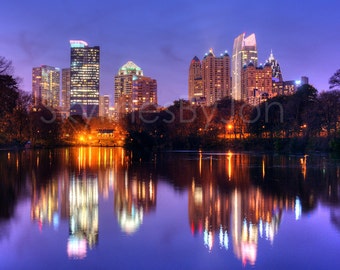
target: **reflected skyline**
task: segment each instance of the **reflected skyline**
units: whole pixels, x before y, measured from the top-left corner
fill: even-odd
[[[188,198],[187,206],[188,226],[194,238],[198,238],[209,254],[221,249],[225,250],[226,254],[232,252],[243,265],[256,265],[259,254],[259,240],[263,239],[272,245],[280,231],[281,224],[285,217],[284,213],[292,213],[297,221],[306,213],[314,212],[318,204],[330,205],[329,218],[336,228],[339,228],[340,189],[339,180],[340,165],[328,159],[310,156],[277,156],[224,153],[191,152],[187,153],[172,153],[149,160],[136,162],[132,160],[132,155],[121,148],[110,148],[80,147],[60,149],[1,153],[0,171],[4,190],[14,192],[17,196],[1,206],[2,219],[11,212],[19,198],[29,196],[31,201],[30,218],[42,233],[49,226],[58,231],[62,222],[69,224],[68,238],[64,240],[66,254],[71,259],[85,259],[93,249],[97,249],[101,232],[100,215],[102,210],[101,201],[108,201],[112,208],[110,211],[122,233],[132,237],[141,233],[141,229],[149,214],[157,212],[158,190],[159,182],[167,183],[174,189],[184,191]]]

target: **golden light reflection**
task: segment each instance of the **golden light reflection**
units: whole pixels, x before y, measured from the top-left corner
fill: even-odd
[[[262,162],[262,178],[264,179],[265,178],[266,170],[265,162],[265,158],[263,155]]]
[[[304,155],[304,157],[302,158],[300,158],[301,169],[304,180],[306,179],[307,169],[307,159],[308,155]]]
[[[84,169],[86,168],[90,168],[94,169],[100,167],[112,167],[119,164],[116,162],[119,161],[122,155],[124,157],[124,150],[120,148],[108,148],[94,147],[78,147],[76,151],[77,151],[78,170]],[[122,166],[125,166],[125,163],[121,163]]]
[[[232,173],[232,155],[234,155],[230,152],[229,151],[227,155],[228,167],[228,180],[231,181]]]
[[[203,151],[199,150],[199,173],[201,176],[202,172],[202,152]]]

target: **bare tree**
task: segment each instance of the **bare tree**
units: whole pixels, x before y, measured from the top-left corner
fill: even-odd
[[[7,60],[5,57],[1,56],[0,57],[0,75],[10,75],[14,72],[13,71],[12,61]]]
[[[332,89],[336,88],[340,88],[340,69],[338,69],[332,76],[329,80],[330,87],[328,88]]]

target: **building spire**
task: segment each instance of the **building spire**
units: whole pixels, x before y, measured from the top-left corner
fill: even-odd
[[[271,48],[271,52],[269,57],[269,61],[271,61],[275,60],[273,53],[273,51]]]

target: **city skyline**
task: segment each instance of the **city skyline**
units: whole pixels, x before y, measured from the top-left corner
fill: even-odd
[[[339,67],[337,61],[340,57],[340,52],[333,49],[340,37],[334,36],[339,26],[336,12],[340,4],[332,0],[327,3],[300,3],[289,0],[281,4],[279,8],[273,7],[270,1],[244,3],[217,1],[208,5],[203,2],[184,1],[175,1],[164,3],[153,1],[142,3],[135,1],[127,1],[113,5],[112,3],[97,3],[95,8],[91,7],[89,1],[82,1],[83,5],[79,8],[78,1],[59,1],[51,10],[39,0],[24,3],[14,0],[3,5],[3,15],[0,21],[4,27],[0,31],[1,40],[0,47],[1,55],[12,61],[15,71],[15,75],[23,79],[22,89],[30,93],[32,83],[31,72],[33,67],[44,65],[56,66],[62,69],[69,67],[69,39],[80,39],[101,47],[100,95],[110,95],[112,104],[114,93],[114,76],[119,67],[128,61],[132,61],[143,68],[148,75],[157,80],[159,105],[169,105],[174,100],[188,97],[188,88],[187,79],[190,62],[195,55],[201,58],[212,48],[218,54],[227,50],[231,56],[234,39],[242,33],[250,34],[255,32],[257,41],[259,63],[264,63],[272,50],[282,69],[284,80],[295,80],[303,76],[310,77],[310,83],[320,91],[329,89],[328,80]],[[49,21],[40,15],[49,13]]]

